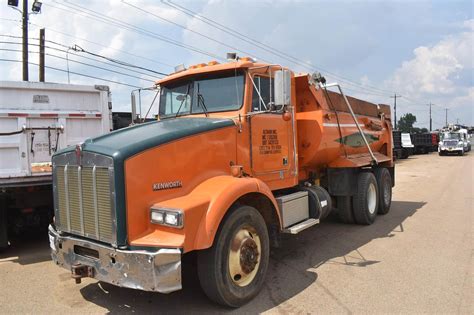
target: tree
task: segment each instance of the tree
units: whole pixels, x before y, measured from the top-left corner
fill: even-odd
[[[423,128],[413,127],[412,129],[411,127],[410,133],[427,133],[428,131],[428,129],[427,128]]]
[[[398,129],[403,132],[410,133],[413,128],[413,126],[416,121],[416,116],[410,113],[407,113],[400,118],[398,122]]]

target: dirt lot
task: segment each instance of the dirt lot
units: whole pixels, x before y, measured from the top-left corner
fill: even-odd
[[[115,313],[124,312],[147,313],[153,312],[246,313],[394,313],[472,313],[474,300],[472,284],[473,274],[472,255],[473,251],[472,232],[474,155],[440,157],[433,153],[429,155],[417,155],[397,163],[395,187],[391,211],[388,215],[380,216],[372,226],[343,225],[332,218],[316,227],[284,241],[282,248],[273,252],[266,285],[260,295],[249,304],[237,310],[229,310],[213,305],[201,291],[193,267],[186,267],[184,274],[184,290],[170,295],[162,295],[120,288],[91,280],[75,285],[68,272],[57,267],[50,261],[46,235],[37,234],[18,242],[12,249],[0,256],[0,313]]]

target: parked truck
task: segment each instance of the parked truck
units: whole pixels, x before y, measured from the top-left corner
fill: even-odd
[[[446,155],[451,153],[455,153],[462,156],[465,153],[471,151],[470,135],[467,129],[461,127],[456,125],[449,125],[441,130],[439,135],[440,139],[439,143],[438,148],[439,155]]]
[[[402,159],[405,159],[414,154],[414,146],[411,140],[411,137],[409,133],[401,133],[402,154]]]
[[[438,150],[439,137],[439,133],[437,132],[431,132],[431,136],[432,144],[431,151],[433,152],[437,152]]]
[[[411,141],[411,138],[409,133],[403,133],[399,130],[394,130],[392,131],[393,143],[393,155],[395,159],[405,159],[407,158],[414,153],[414,146]]]
[[[412,133],[410,134],[412,145],[413,143],[414,149],[414,153],[421,154],[426,154],[430,152],[431,152],[432,146],[432,137],[431,133]]]
[[[250,58],[235,58],[227,63],[208,62],[182,69],[157,82],[160,93],[159,120],[115,131],[58,152],[53,157],[55,220],[49,230],[52,258],[57,265],[70,271],[77,283],[84,277],[90,277],[122,287],[165,293],[182,289],[181,266],[182,256],[196,251],[198,276],[204,292],[215,302],[232,307],[241,306],[257,295],[264,283],[269,261],[270,244],[276,246],[282,233],[296,234],[315,225],[335,210],[343,222],[369,225],[375,221],[377,214],[386,214],[390,210],[394,171],[390,106],[378,105],[346,96],[338,84],[327,84],[321,75],[297,74],[282,66],[258,63]]]
[[[105,86],[86,86],[43,83],[0,81],[0,248],[4,249],[8,246],[11,233],[21,233],[25,228],[33,226],[47,228],[53,216],[52,172],[51,157],[55,152],[83,141],[88,138],[109,132],[111,125],[111,102],[109,89]]]
[[[397,160],[402,158],[403,154],[402,142],[401,135],[401,131],[397,130],[392,130],[393,148],[393,156],[394,160]]]

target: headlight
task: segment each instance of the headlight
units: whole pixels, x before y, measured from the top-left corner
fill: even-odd
[[[464,146],[463,142],[460,142],[456,145],[459,147],[463,147]]]
[[[151,223],[156,224],[174,227],[177,228],[183,228],[184,216],[183,211],[180,209],[161,208],[157,207],[152,207],[150,210],[150,217]]]

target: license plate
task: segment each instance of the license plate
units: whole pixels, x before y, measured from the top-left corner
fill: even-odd
[[[50,235],[49,236],[49,242],[50,248],[55,251],[56,251],[55,240],[54,236]]]

